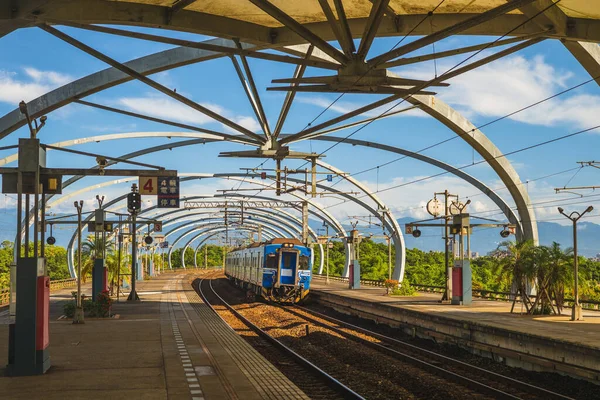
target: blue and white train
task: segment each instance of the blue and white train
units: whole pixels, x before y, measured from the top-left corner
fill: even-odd
[[[309,292],[311,280],[312,258],[312,250],[297,239],[277,238],[267,242],[250,244],[252,245],[236,249],[226,254],[225,273],[228,278],[237,285],[258,295],[270,301],[283,302],[299,302],[305,298]]]

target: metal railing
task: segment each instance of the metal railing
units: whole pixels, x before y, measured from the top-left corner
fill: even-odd
[[[0,289],[0,306],[8,304],[10,300],[10,289]]]
[[[50,280],[50,290],[56,290],[64,288],[72,287],[76,287],[76,278],[69,278],[71,279],[55,280]],[[10,300],[10,288],[0,289],[0,306],[4,306],[9,304]]]
[[[473,289],[473,297],[491,300],[504,301],[513,301],[512,293],[480,289]],[[411,283],[411,286],[420,292],[439,293],[443,293],[445,289],[445,286],[424,285]],[[580,303],[584,309],[591,310],[600,310],[600,301],[580,299]],[[381,280],[360,279],[361,284],[381,287],[385,287],[385,281]],[[575,299],[565,299],[563,303],[563,308],[572,308]],[[330,275],[328,279],[343,282],[348,282],[348,278]],[[326,279],[325,275],[319,274],[313,274],[313,276],[322,279]],[[535,294],[529,297],[535,299]],[[520,303],[519,299],[517,302]]]

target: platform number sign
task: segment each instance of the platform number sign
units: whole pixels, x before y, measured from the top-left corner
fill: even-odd
[[[179,208],[180,204],[179,177],[158,177],[158,208]]]
[[[154,225],[154,232],[162,232],[162,222],[155,222]]]
[[[142,195],[158,195],[158,177],[139,177],[139,193]]]

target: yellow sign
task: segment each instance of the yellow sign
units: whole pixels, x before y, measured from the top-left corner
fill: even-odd
[[[142,195],[158,195],[158,186],[157,177],[139,177],[139,193]]]

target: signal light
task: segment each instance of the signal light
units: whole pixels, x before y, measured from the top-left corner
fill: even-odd
[[[150,236],[146,236],[144,239],[144,241],[146,244],[147,245],[151,245],[153,242],[153,238]]]
[[[137,214],[141,209],[141,195],[136,192],[132,192],[127,195],[127,208],[130,214]]]
[[[421,236],[421,231],[418,229],[414,229],[412,233],[413,237],[418,238]]]
[[[56,239],[52,236],[49,236],[46,241],[48,245],[54,245],[56,243]]]

